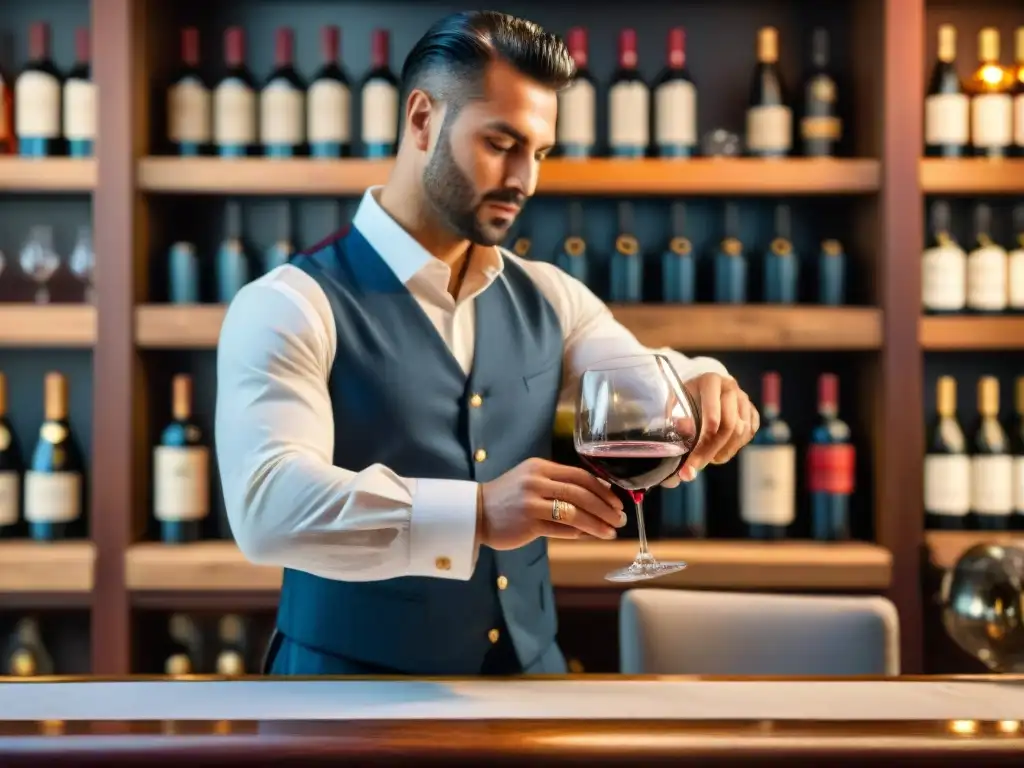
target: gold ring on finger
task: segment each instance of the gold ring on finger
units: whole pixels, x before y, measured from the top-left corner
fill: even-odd
[[[551,516],[553,520],[563,522],[567,520],[569,514],[574,506],[567,502],[555,498],[552,503],[552,509]]]

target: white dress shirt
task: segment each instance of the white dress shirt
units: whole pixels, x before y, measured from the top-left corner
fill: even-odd
[[[415,574],[467,581],[476,563],[477,485],[475,481],[403,477],[384,465],[374,464],[358,472],[333,465],[334,419],[328,380],[333,366],[346,364],[336,357],[336,324],[326,296],[316,281],[298,268],[285,264],[245,286],[230,303],[221,332],[217,356],[216,449],[228,519],[240,550],[252,562],[301,570],[332,579],[362,582]],[[505,258],[515,260],[533,280],[559,316],[564,337],[564,390],[574,389],[580,373],[603,359],[653,351],[643,347],[588,288],[552,264],[521,259],[498,247],[472,259],[457,301],[448,292],[450,268],[425,250],[379,206],[373,188],[365,194],[352,223],[417,300],[456,359],[468,372],[474,353],[474,298],[500,275]],[[721,363],[706,357],[691,358],[671,350],[656,350],[668,356],[684,381],[707,372],[727,373]]]

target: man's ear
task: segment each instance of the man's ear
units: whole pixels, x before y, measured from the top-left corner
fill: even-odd
[[[430,145],[432,122],[435,104],[429,94],[419,89],[415,89],[410,92],[406,106],[406,124],[410,139],[419,150],[426,151]]]

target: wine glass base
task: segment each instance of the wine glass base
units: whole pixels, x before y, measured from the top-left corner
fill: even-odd
[[[680,571],[686,568],[687,563],[680,561],[659,562],[652,560],[638,560],[628,566],[606,574],[605,579],[614,582],[632,582],[656,578]]]

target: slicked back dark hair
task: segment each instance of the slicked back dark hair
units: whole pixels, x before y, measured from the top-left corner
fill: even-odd
[[[456,109],[469,99],[478,98],[482,92],[482,81],[486,67],[493,60],[505,61],[522,74],[554,90],[560,90],[570,84],[575,74],[575,65],[564,42],[556,35],[546,32],[538,25],[530,21],[494,11],[468,11],[449,15],[434,23],[415,45],[406,58],[401,75],[402,88],[407,95],[413,88],[421,88],[437,99],[453,103]]]

